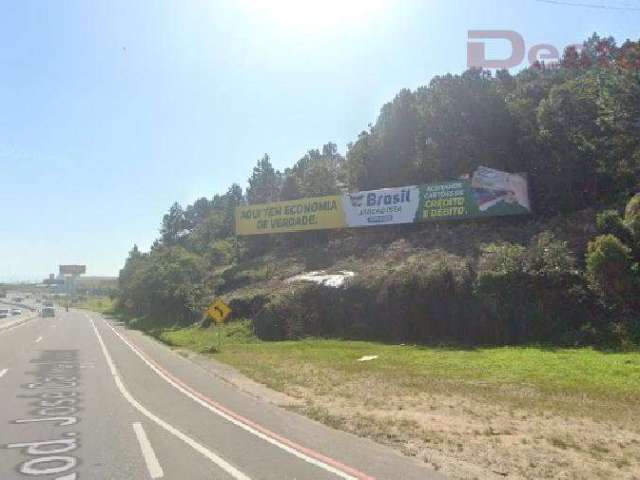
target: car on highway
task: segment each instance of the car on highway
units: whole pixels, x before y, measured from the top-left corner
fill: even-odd
[[[22,310],[17,308],[14,308],[10,310],[11,315],[20,315],[22,314]]]
[[[10,313],[9,309],[0,309],[0,318],[6,318],[8,317]]]
[[[53,307],[49,306],[46,306],[42,308],[41,312],[41,316],[44,317],[55,317],[55,310]]]

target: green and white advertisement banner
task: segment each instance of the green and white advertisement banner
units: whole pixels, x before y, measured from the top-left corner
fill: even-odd
[[[250,235],[280,232],[413,223],[444,220],[527,214],[531,212],[527,181],[525,175],[509,173],[485,167],[479,167],[472,175],[453,181],[349,193],[339,196],[323,197],[240,207],[236,211],[236,233],[240,235]],[[296,215],[302,215],[309,204],[326,204],[336,205],[330,212],[311,212],[308,222],[298,223]]]
[[[527,181],[523,175],[507,173],[484,167],[479,167],[470,178],[443,183],[423,185],[419,186],[420,192],[419,207],[415,218],[415,222],[452,219],[527,214],[531,212]]]
[[[344,194],[342,198],[346,227],[359,227],[375,225],[414,223],[419,204],[420,196],[419,186],[406,186],[408,187],[392,188]]]

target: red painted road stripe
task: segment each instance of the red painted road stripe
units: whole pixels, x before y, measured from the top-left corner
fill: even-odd
[[[270,437],[298,451],[340,470],[361,480],[376,480],[375,478],[309,448],[305,447],[282,436],[233,411],[207,396],[196,390],[176,377],[161,366],[148,355],[126,334],[120,332],[138,351],[147,361],[169,378],[183,388],[213,407],[218,409],[242,423],[253,428]]]

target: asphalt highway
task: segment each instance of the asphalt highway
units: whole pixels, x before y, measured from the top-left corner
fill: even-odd
[[[408,458],[386,447],[330,428],[242,392],[194,363],[138,332],[129,331],[98,314],[77,310],[65,311],[58,308],[54,318],[38,317],[12,328],[0,330],[0,480],[34,478],[51,480],[104,479],[122,480],[163,478],[186,480],[211,479],[379,479],[426,480],[443,478],[416,459]]]

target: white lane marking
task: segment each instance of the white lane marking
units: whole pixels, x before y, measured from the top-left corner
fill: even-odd
[[[223,459],[208,449],[204,446],[149,411],[139,403],[135,399],[124,386],[116,367],[96,326],[92,318],[87,316],[89,319],[100,344],[102,352],[106,360],[117,387],[125,399],[135,408],[146,417],[172,434],[200,453],[225,471],[230,475],[237,480],[250,480],[250,478]]]
[[[346,480],[358,480],[358,478],[306,454],[287,445],[244,423],[204,401],[168,377],[154,365],[147,360],[135,347],[109,324],[104,322],[106,326],[112,330],[131,350],[157,374],[164,380],[179,391],[213,413],[221,417],[242,429],[302,460],[327,471],[337,476]],[[91,321],[93,325],[93,319],[87,316]]]
[[[5,369],[0,370],[0,378],[1,378],[7,373],[8,369],[9,368],[5,368]]]
[[[136,435],[138,441],[148,470],[151,478],[154,479],[162,478],[164,474],[163,470],[159,463],[156,455],[150,443],[142,425],[139,421],[138,422],[133,423],[133,429]]]
[[[40,343],[38,342],[42,341],[43,337],[41,336],[39,336],[35,341],[35,343]]]

